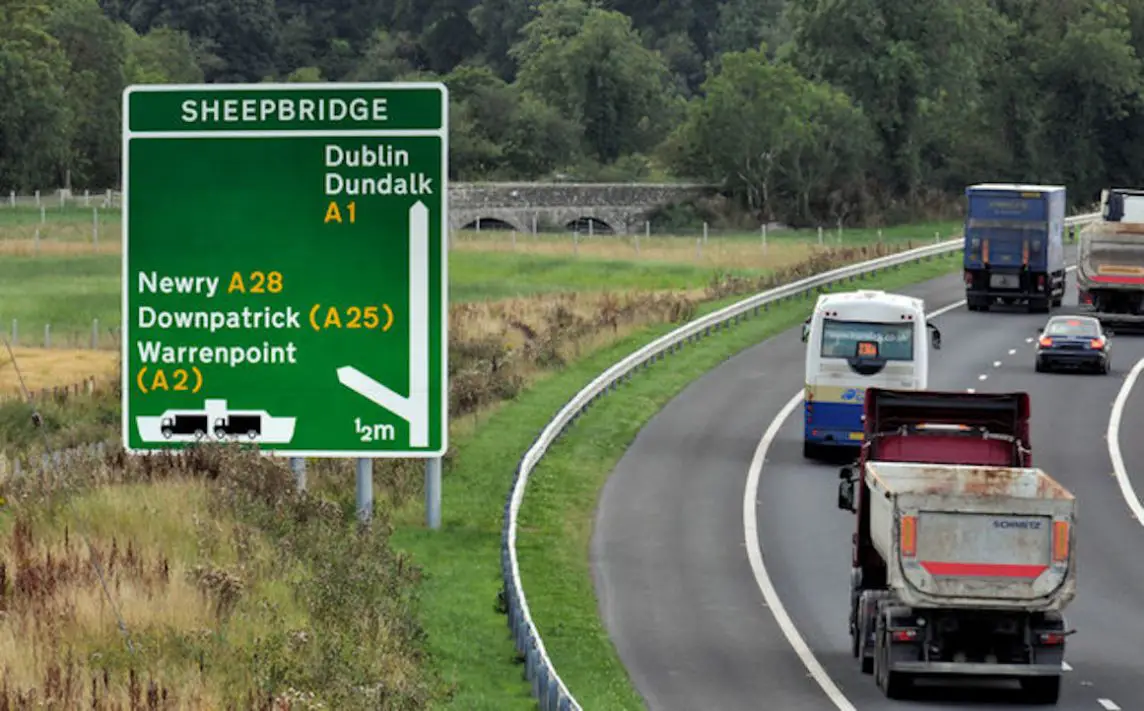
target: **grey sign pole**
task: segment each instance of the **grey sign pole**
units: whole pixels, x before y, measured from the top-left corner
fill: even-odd
[[[373,473],[372,458],[356,458],[356,497],[358,518],[361,523],[366,524],[371,520],[373,512]]]
[[[435,530],[441,527],[441,495],[442,459],[434,457],[426,460],[425,483],[425,493],[426,523],[429,528]]]
[[[291,457],[289,460],[290,467],[295,477],[296,487],[299,492],[305,491],[307,483],[306,478],[306,463],[304,458],[300,457]]]

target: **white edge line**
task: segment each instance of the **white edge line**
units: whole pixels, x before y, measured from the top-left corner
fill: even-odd
[[[850,702],[830,677],[801,635],[782,603],[765,567],[758,534],[757,503],[758,489],[762,471],[768,451],[786,421],[803,400],[803,393],[799,392],[787,403],[771,422],[761,439],[749,466],[743,505],[743,515],[745,539],[749,562],[762,595],[776,622],[811,676],[839,711],[857,711],[856,707]],[[964,305],[965,299],[928,313],[927,318],[933,318]]]
[[[1106,435],[1109,455],[1121,494],[1138,523],[1144,526],[1144,508],[1137,495],[1128,474],[1120,447],[1119,435],[1120,426],[1127,401],[1136,382],[1144,368],[1144,359],[1140,359],[1133,367],[1125,379],[1113,404]]]
[[[1121,707],[1111,700],[1106,698],[1099,698],[1098,703],[1107,711],[1121,711]]]

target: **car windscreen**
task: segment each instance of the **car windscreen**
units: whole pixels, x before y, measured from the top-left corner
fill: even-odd
[[[821,356],[825,358],[850,358],[856,356],[859,343],[868,342],[878,343],[878,358],[885,360],[909,361],[914,359],[914,323],[881,323],[824,319],[821,346]]]
[[[1052,321],[1046,326],[1045,334],[1049,336],[1066,336],[1095,337],[1100,334],[1095,324],[1090,321],[1075,319],[1062,319]]]

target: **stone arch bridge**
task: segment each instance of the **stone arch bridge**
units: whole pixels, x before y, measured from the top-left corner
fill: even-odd
[[[449,220],[451,229],[514,229],[521,232],[533,232],[546,229],[591,231],[602,234],[624,234],[642,227],[649,214],[660,208],[712,193],[717,189],[713,186],[693,184],[588,183],[452,183],[449,188]]]

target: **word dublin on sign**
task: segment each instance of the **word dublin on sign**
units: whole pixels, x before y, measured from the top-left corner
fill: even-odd
[[[447,449],[447,91],[443,84],[362,84],[155,85],[129,87],[124,93],[123,180],[123,440],[128,451],[137,453],[180,448],[199,441],[240,441],[286,457],[440,457]]]

